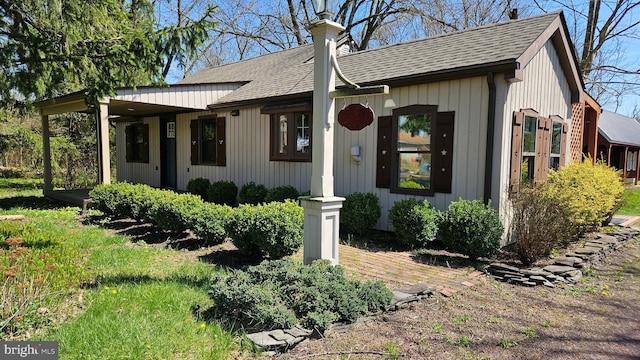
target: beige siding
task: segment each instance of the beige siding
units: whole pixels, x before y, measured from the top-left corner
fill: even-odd
[[[394,108],[417,104],[438,105],[438,111],[455,111],[453,175],[452,194],[436,194],[432,197],[416,197],[428,200],[436,209],[445,210],[450,202],[459,198],[482,199],[483,189],[487,119],[488,89],[485,76],[467,79],[442,82],[391,89],[390,95],[357,98],[337,101],[337,109],[341,108],[346,103],[368,103],[374,110],[376,117],[380,116],[391,115]],[[393,194],[387,189],[375,188],[376,163],[377,119],[373,124],[360,131],[355,132],[336,125],[336,151],[335,168],[336,194],[343,196],[353,192],[374,192],[379,196],[382,208],[382,216],[378,224],[379,229],[393,230],[388,221],[388,212],[396,201],[416,196]],[[350,158],[350,147],[357,144],[361,145],[362,162],[358,165]]]
[[[114,99],[119,100],[162,105],[198,109],[206,109],[208,104],[213,104],[220,98],[239,88],[242,84],[204,84],[202,85],[185,85],[161,87],[148,87],[119,89]]]
[[[260,115],[260,107],[240,109],[240,116],[232,116],[227,112],[218,112],[217,116],[226,118],[227,160],[227,166],[223,167],[203,165],[190,165],[190,121],[208,113],[197,113],[181,114],[177,116],[177,127],[178,189],[185,189],[190,179],[201,177],[207,178],[212,181],[223,180],[234,181],[239,188],[244,184],[253,181],[258,184],[262,184],[269,188],[281,185],[292,185],[302,192],[309,191],[311,164],[307,163],[269,162],[269,115]]]
[[[149,163],[128,163],[126,160],[126,143],[125,128],[132,122],[118,122],[116,126],[116,155],[117,181],[125,181],[133,183],[141,183],[156,187],[160,187],[160,152],[159,129],[159,117],[147,117],[142,120],[145,124],[149,124]]]
[[[541,49],[523,69],[523,81],[509,84],[505,81],[502,74],[496,76],[497,84],[496,135],[496,147],[494,153],[494,183],[492,187],[492,197],[499,200],[495,203],[500,209],[503,218],[508,218],[509,206],[507,190],[509,183],[512,128],[511,130],[513,112],[528,108],[535,110],[542,116],[548,117],[552,115],[557,115],[561,117],[571,126],[571,90],[562,70],[559,58],[550,40]],[[567,141],[567,155],[569,151],[570,141]]]
[[[438,111],[455,111],[453,194],[437,194],[433,197],[420,197],[429,201],[439,209],[444,210],[450,202],[460,197],[481,199],[483,188],[488,89],[485,77],[467,79],[391,89],[390,95],[337,100],[336,111],[352,102],[368,103],[374,110],[376,117],[374,123],[359,132],[350,131],[336,124],[335,163],[335,194],[346,195],[353,192],[374,192],[380,197],[383,213],[379,228],[390,230],[386,214],[395,201],[410,197],[406,195],[391,194],[388,189],[375,188],[377,116],[391,115],[394,108],[417,104],[438,105]],[[269,188],[281,185],[292,185],[302,192],[309,191],[311,163],[269,161],[269,115],[260,115],[260,106],[251,108],[240,108],[240,116],[232,116],[227,112],[218,112],[217,116],[226,117],[227,166],[223,167],[190,164],[190,121],[211,112],[177,114],[177,188],[184,191],[189,180],[204,176],[212,181],[231,180],[239,187],[252,180]],[[151,164],[129,164],[125,162],[124,137],[124,123],[118,124],[118,179],[136,182],[145,182],[155,186],[160,185],[159,157],[159,140],[158,117],[151,122],[150,144]],[[350,154],[351,146],[360,144],[362,161],[359,165],[352,161]]]

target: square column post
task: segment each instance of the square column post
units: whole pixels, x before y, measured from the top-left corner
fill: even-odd
[[[109,124],[108,119],[109,117],[108,100],[106,101],[101,101],[96,107],[97,140],[98,172],[98,184],[111,184],[110,154],[109,137]]]
[[[343,198],[334,196],[334,179],[333,174],[335,105],[330,93],[335,90],[335,70],[331,62],[332,57],[336,57],[336,36],[345,29],[340,24],[324,19],[311,26],[310,30],[312,34],[314,45],[314,75],[312,153],[311,193],[309,197],[301,197],[300,201],[304,209],[304,261],[306,265],[316,259],[328,259],[333,265],[338,265],[339,225],[339,210],[342,206]]]
[[[45,195],[49,192],[53,191],[52,176],[51,151],[50,142],[49,115],[41,115],[42,129],[43,154],[44,176],[44,185],[43,192]]]

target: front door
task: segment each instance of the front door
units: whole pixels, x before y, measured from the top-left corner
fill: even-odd
[[[177,172],[176,139],[176,124],[175,115],[162,115],[160,118],[161,128],[160,132],[161,142],[161,186],[164,188],[168,188],[175,189],[177,185]]]

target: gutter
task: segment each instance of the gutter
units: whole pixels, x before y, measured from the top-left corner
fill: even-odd
[[[488,125],[486,137],[485,171],[484,182],[484,190],[483,199],[485,204],[488,204],[491,199],[492,187],[493,156],[494,140],[496,105],[496,88],[494,74],[493,72],[487,72],[487,81],[489,89],[488,120]]]

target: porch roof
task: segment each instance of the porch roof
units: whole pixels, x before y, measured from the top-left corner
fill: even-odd
[[[624,145],[636,147],[640,147],[640,122],[633,118],[605,110],[603,110],[598,121],[598,131],[609,143],[617,145]]]

